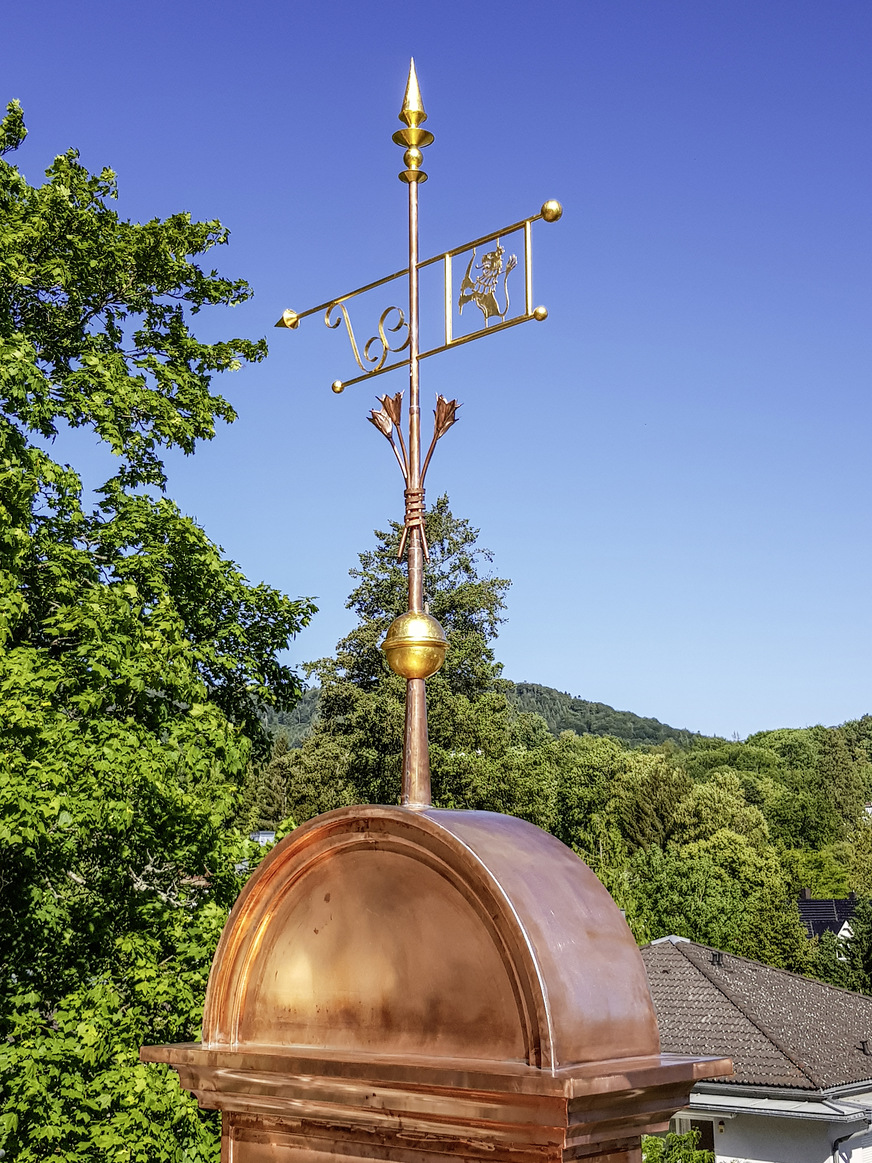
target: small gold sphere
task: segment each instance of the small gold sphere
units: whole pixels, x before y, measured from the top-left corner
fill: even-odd
[[[538,321],[544,321],[548,316],[548,311],[546,307],[541,305],[534,308],[532,314],[534,319]]]
[[[556,200],[548,200],[541,206],[541,215],[546,222],[557,222],[561,217],[563,212],[563,208],[560,202]]]
[[[331,387],[333,392],[338,394],[344,391],[344,385],[341,380],[337,380],[332,383]]]
[[[408,168],[417,169],[421,164],[423,160],[423,154],[419,148],[411,147],[404,152],[403,159],[405,164]]]
[[[391,625],[381,648],[384,652],[389,666],[397,674],[407,679],[425,679],[436,673],[443,664],[447,647],[447,642],[443,629],[437,620],[430,615],[422,612],[409,612],[398,617]]]

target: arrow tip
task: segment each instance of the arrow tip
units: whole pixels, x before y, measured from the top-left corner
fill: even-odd
[[[409,74],[402,107],[398,118],[411,128],[417,127],[428,118],[424,108],[415,68],[414,58],[411,58]]]

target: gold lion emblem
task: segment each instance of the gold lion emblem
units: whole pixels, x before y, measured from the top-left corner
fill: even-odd
[[[461,283],[458,305],[460,315],[468,303],[474,303],[484,315],[486,327],[494,317],[504,320],[509,310],[510,302],[507,282],[509,274],[517,266],[517,257],[511,254],[504,262],[505,250],[497,240],[496,248],[484,255],[480,264],[475,265],[476,252],[475,248]],[[499,281],[502,276],[505,307],[501,309],[497,296]]]

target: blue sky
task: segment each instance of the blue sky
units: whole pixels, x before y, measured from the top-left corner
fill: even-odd
[[[241,418],[192,458],[171,460],[170,493],[254,579],[317,598],[322,612],[294,646],[299,661],[327,654],[349,626],[347,570],[403,502],[390,450],[364,419],[376,392],[402,388],[402,372],[332,395],[329,382],[350,374],[343,338],[312,326],[295,333],[271,329],[284,306],[302,309],[403,266],[406,233],[400,150],[390,142],[412,53],[436,143],[425,152],[430,181],[421,190],[421,249],[430,255],[535,212],[546,197],[564,202],[563,221],[536,227],[535,298],[551,315],[422,364],[423,403],[437,391],[464,401],[462,420],[442,442],[428,479],[429,496],[448,490],[455,512],[471,519],[513,587],[497,652],[510,679],[537,681],[699,731],[742,735],[770,727],[839,722],[872,710],[870,388],[872,7],[865,1],[558,0],[550,4],[369,3],[46,3],[4,14],[3,100],[21,98],[31,132],[18,161],[33,182],[55,154],[74,144],[92,169],[108,164],[119,173],[121,213],[140,220],[184,209],[230,227],[232,243],[216,257],[223,272],[248,278],[257,293],[249,305],[202,321],[204,336],[268,335],[270,359],[222,382]],[[105,463],[88,441],[67,439],[62,452],[97,478]]]

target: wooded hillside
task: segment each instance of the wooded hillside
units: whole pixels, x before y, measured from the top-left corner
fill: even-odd
[[[674,728],[654,718],[640,716],[628,711],[619,711],[607,704],[586,700],[538,683],[505,681],[505,692],[509,703],[520,711],[535,713],[545,721],[554,736],[567,729],[579,734],[608,735],[630,744],[661,743],[669,739],[684,747],[701,736],[687,730]],[[320,688],[315,686],[308,689],[293,710],[284,712],[265,711],[265,720],[271,733],[284,732],[291,747],[298,747],[310,729],[318,713]]]

